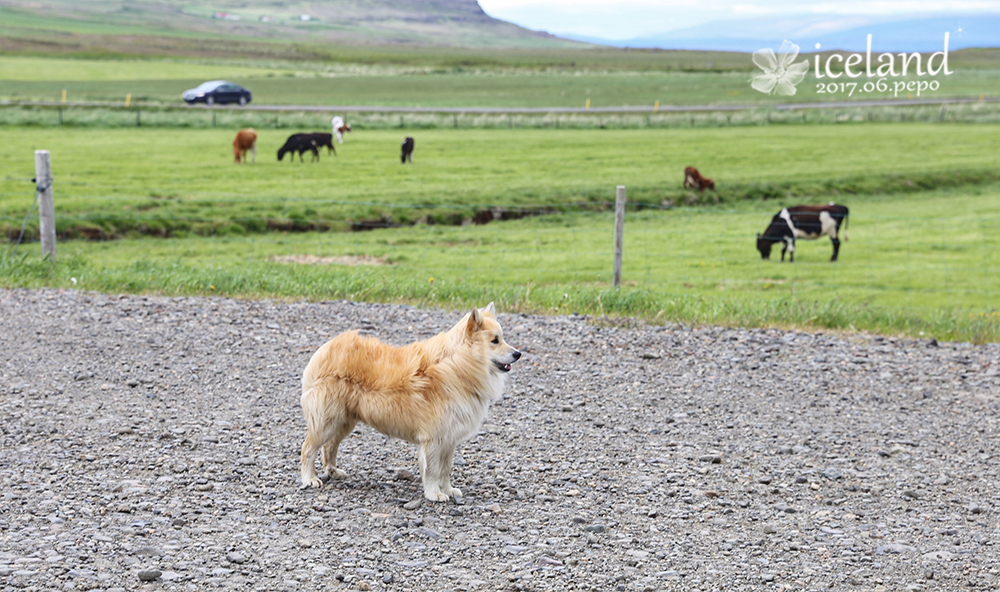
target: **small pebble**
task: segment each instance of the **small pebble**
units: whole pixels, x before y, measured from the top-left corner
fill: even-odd
[[[151,569],[141,570],[138,573],[138,579],[145,582],[154,581],[160,578],[162,574],[161,570]]]

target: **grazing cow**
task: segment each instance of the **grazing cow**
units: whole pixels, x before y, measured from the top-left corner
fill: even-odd
[[[698,169],[692,166],[687,166],[684,171],[685,177],[683,185],[686,189],[688,187],[702,191],[707,188],[714,190],[714,180],[703,177],[698,170]]]
[[[412,164],[412,155],[414,148],[414,138],[410,137],[406,137],[401,147],[401,162],[405,164],[409,160]]]
[[[257,134],[255,130],[251,128],[247,128],[239,131],[233,142],[233,146],[235,163],[245,163],[247,150],[251,150],[253,161],[255,164]]]
[[[304,162],[303,153],[306,151],[311,151],[313,155],[312,161],[317,161],[319,158],[316,141],[312,138],[312,134],[294,134],[288,138],[283,146],[278,150],[277,155],[278,161],[281,161],[286,153],[292,153],[291,159],[293,162],[296,151],[299,155],[300,161]]]
[[[315,132],[317,133],[303,134],[308,137],[313,142],[317,149],[324,147],[328,148],[328,155],[331,151],[336,157],[337,153],[332,141],[333,135],[329,133]]]
[[[337,139],[338,143],[343,144],[343,133],[352,131],[350,125],[346,124],[340,116],[335,116],[332,120],[332,128],[334,137]]]
[[[830,236],[833,246],[832,262],[837,260],[840,246],[839,233],[841,222],[844,226],[844,240],[847,241],[847,220],[849,212],[847,207],[831,203],[825,206],[801,205],[782,209],[773,219],[763,235],[757,234],[757,248],[763,259],[769,259],[772,245],[777,242],[782,242],[782,261],[784,261],[786,250],[790,252],[790,262],[794,261],[795,240],[799,238],[806,239],[816,239],[823,235]]]

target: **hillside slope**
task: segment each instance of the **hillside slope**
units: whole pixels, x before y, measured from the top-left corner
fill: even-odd
[[[206,51],[211,54],[213,42],[224,40],[269,41],[287,44],[330,44],[340,46],[427,46],[483,48],[542,48],[579,47],[583,44],[526,29],[488,16],[475,0],[341,0],[270,2],[259,0],[214,0],[203,4],[181,0],[47,0],[40,2],[17,0],[0,0],[0,51],[45,50],[46,46],[73,46],[114,53],[133,36],[149,38],[150,46],[170,46],[156,38],[171,37],[180,48],[191,44],[191,38],[199,38],[207,44]]]

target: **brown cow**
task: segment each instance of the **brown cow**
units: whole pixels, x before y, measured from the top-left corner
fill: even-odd
[[[252,154],[253,163],[255,163],[257,134],[253,128],[248,128],[239,131],[234,139],[233,144],[235,163],[245,163],[246,157],[246,153],[249,149]]]
[[[694,166],[689,166],[684,169],[685,178],[683,186],[686,188],[688,187],[702,191],[707,188],[714,190],[714,180],[702,176],[698,170]]]

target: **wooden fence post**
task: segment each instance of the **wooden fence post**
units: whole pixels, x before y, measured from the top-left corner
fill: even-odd
[[[626,197],[626,187],[623,185],[618,185],[616,192],[615,219],[614,254],[613,275],[613,288],[619,288],[621,280],[621,273],[623,242],[623,232]]]
[[[50,158],[50,152],[46,150],[35,150],[36,178],[36,187],[38,194],[40,222],[40,234],[43,257],[47,257],[50,262],[56,262],[56,240],[55,221]]]

